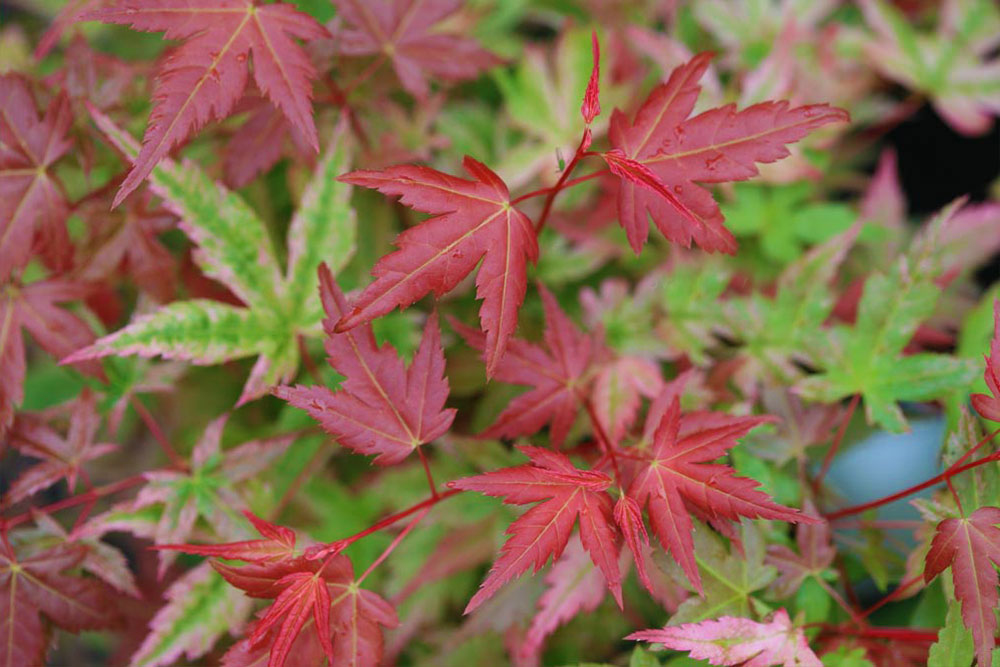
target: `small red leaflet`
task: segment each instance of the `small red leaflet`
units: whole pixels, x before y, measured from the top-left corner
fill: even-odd
[[[268,667],[316,664],[326,657],[331,665],[348,665],[358,667],[377,664],[381,657],[383,644],[381,626],[393,627],[399,622],[392,607],[378,595],[358,587],[350,560],[344,555],[333,555],[323,560],[308,559],[295,552],[295,534],[290,530],[248,514],[249,519],[264,539],[213,545],[166,545],[159,548],[248,562],[240,568],[212,560],[213,567],[232,585],[254,598],[273,599],[273,603],[258,615],[258,619],[248,630],[245,638],[232,647],[223,658],[224,665],[260,664],[266,656]]]
[[[397,76],[405,89],[418,99],[425,100],[431,91],[426,75],[433,75],[436,79],[454,81],[473,78],[482,71],[501,63],[498,58],[481,48],[477,42],[452,32],[443,32],[436,26],[455,14],[463,4],[461,0],[333,0],[339,15],[349,26],[334,33],[335,47],[343,55],[389,57]]]
[[[792,522],[815,523],[816,519],[773,502],[768,495],[757,489],[756,480],[736,476],[732,467],[712,462],[736,445],[738,439],[755,427],[774,420],[766,416],[735,417],[719,413],[697,412],[682,416],[678,399],[674,396],[664,414],[662,405],[650,407],[649,419],[657,423],[651,446],[643,454],[647,459],[632,481],[627,494],[646,507],[654,534],[679,563],[692,585],[701,591],[701,579],[695,560],[691,513],[716,521],[737,520],[741,517],[777,519]]]
[[[604,575],[607,585],[618,603],[622,607],[621,576],[618,564],[619,540],[614,524],[612,501],[606,491],[613,480],[602,472],[577,469],[564,454],[536,447],[520,446],[519,450],[531,460],[531,464],[489,472],[449,483],[452,488],[478,491],[488,495],[503,498],[505,503],[520,504],[540,502],[511,524],[507,531],[510,536],[480,589],[467,605],[465,614],[472,612],[505,584],[533,566],[536,573],[550,558],[558,559],[565,548],[574,525],[579,517],[581,540],[591,559]]]
[[[448,380],[444,376],[445,363],[436,316],[432,316],[425,329],[420,346],[409,368],[391,347],[377,345],[370,325],[363,325],[340,334],[333,327],[346,311],[346,301],[327,266],[323,264],[319,267],[320,292],[327,318],[324,322],[327,338],[325,344],[331,366],[346,377],[338,392],[315,386],[277,387],[273,393],[293,405],[305,410],[342,444],[361,454],[376,455],[375,462],[382,465],[398,463],[422,445],[430,442],[447,432],[455,416],[455,410],[443,408],[449,392]]]
[[[427,167],[404,165],[390,167],[383,171],[356,171],[341,177],[343,182],[375,189],[389,196],[401,196],[401,202],[416,210],[436,216],[400,234],[395,242],[399,249],[379,259],[371,273],[377,279],[363,291],[348,314],[337,323],[335,331],[343,332],[399,307],[408,306],[429,292],[440,296],[450,291],[483,260],[477,275],[477,296],[484,301],[480,311],[481,328],[486,334],[484,354],[488,375],[493,376],[516,328],[519,310],[527,288],[526,265],[537,260],[538,248],[535,231],[528,217],[512,205],[508,188],[495,172],[467,155],[462,164],[473,180],[457,178]]]
[[[667,81],[654,88],[631,122],[617,109],[612,115],[608,134],[613,148],[604,156],[613,172],[621,178],[618,195],[618,214],[633,249],[638,255],[648,237],[648,215],[668,240],[689,247],[693,241],[707,251],[735,252],[737,242],[723,224],[723,217],[711,193],[697,183],[716,183],[749,179],[758,173],[755,163],[773,162],[790,155],[785,145],[799,140],[825,124],[849,120],[845,111],[822,104],[792,107],[786,102],[763,102],[739,111],[732,104],[709,110],[689,119],[700,91],[698,83],[713,54],[703,52],[674,70]]]

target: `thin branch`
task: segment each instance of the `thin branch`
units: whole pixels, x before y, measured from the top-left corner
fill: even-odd
[[[536,225],[536,234],[540,234],[544,227],[557,194],[562,190],[567,179],[581,158],[589,137],[589,131],[584,133],[572,159],[566,167],[552,190],[546,198],[542,212]]]
[[[860,394],[854,394],[850,402],[849,406],[830,447],[825,454],[821,467],[816,477],[813,481],[813,491],[817,492],[831,465],[833,460],[841,445],[847,428],[854,414],[860,399]]]
[[[428,460],[424,452],[422,447],[417,447],[418,454],[426,475],[430,490],[433,498],[437,499],[440,495],[438,491],[432,475]]]
[[[360,585],[376,567],[382,563],[391,553],[412,529],[424,518],[431,508],[427,507],[414,518],[393,540],[379,556],[362,574],[357,580],[356,584]]]
[[[843,517],[861,513],[890,503],[894,501],[938,484],[953,476],[974,468],[1000,459],[1000,453],[994,453],[977,460],[959,467],[952,466],[944,472],[924,482],[889,495],[866,503],[847,507],[825,515],[830,522]]]
[[[15,527],[32,519],[35,513],[48,514],[95,501],[99,498],[126,490],[144,482],[146,478],[145,474],[139,474],[102,486],[93,488],[88,491],[39,508],[35,508],[31,511],[26,512],[8,519],[0,519],[0,525],[5,530]]]
[[[605,169],[594,172],[590,174],[566,181],[560,186],[552,186],[539,189],[523,194],[511,201],[511,204],[514,205],[528,199],[547,194],[572,187],[578,184],[595,178],[601,176],[609,171]]]
[[[129,397],[129,401],[133,408],[143,421],[154,438],[158,443],[169,459],[173,467],[183,470],[188,468],[186,461],[176,452],[150,412],[146,408],[138,398],[133,395]]]

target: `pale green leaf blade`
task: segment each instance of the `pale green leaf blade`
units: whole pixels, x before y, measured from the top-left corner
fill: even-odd
[[[337,181],[336,177],[350,170],[351,150],[345,117],[342,117],[317,168],[303,196],[288,232],[288,247],[289,251],[287,297],[293,310],[292,319],[306,329],[319,323],[322,313],[318,292],[317,267],[324,261],[335,276],[352,257],[356,247],[356,215],[350,204],[351,185]]]
[[[960,607],[957,602],[951,601],[949,605],[945,626],[939,631],[937,642],[931,646],[928,658],[928,667],[970,667],[974,655],[975,649],[971,633],[963,624]]]
[[[144,357],[162,356],[167,359],[190,361],[200,365],[214,364],[259,353],[269,334],[260,319],[250,310],[210,300],[200,299],[171,303],[150,314],[142,316],[122,329],[65,358],[64,363],[113,355],[120,356],[138,355]]]
[[[241,197],[215,182],[194,163],[186,162],[180,165],[171,160],[162,160],[152,172],[150,181],[153,191],[165,200],[167,207],[181,219],[180,226],[198,247],[194,258],[205,273],[229,287],[246,305],[276,306],[281,295],[276,291],[281,288],[280,271],[265,224]],[[110,142],[129,159],[134,160],[139,152],[139,143],[99,111],[90,107],[91,116]]]
[[[166,593],[167,603],[159,610],[150,623],[150,631],[137,652],[132,657],[129,667],[155,667],[174,663],[183,655],[187,662],[196,661],[208,653],[219,639],[233,628],[238,628],[252,610],[252,600],[230,585],[206,562],[186,573],[169,587]]]

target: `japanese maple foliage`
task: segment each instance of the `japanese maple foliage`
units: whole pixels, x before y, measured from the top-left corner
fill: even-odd
[[[71,0],[56,12],[46,3],[18,3],[0,26],[0,667],[71,663],[296,667],[404,665],[735,665],[983,667],[996,662],[1000,551],[1000,284],[995,282],[1000,216],[994,172],[953,192],[929,167],[964,174],[979,139],[996,131],[999,10],[991,0],[927,3],[745,2],[734,0],[508,2],[503,0]],[[865,471],[888,486],[857,501],[855,458],[891,435],[908,460],[931,476],[890,486],[902,462],[890,459]],[[962,158],[912,157],[904,129],[935,114],[965,136]],[[914,175],[937,179],[915,197]]]

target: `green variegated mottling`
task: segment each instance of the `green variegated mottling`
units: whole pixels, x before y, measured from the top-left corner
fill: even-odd
[[[223,283],[246,304],[245,309],[203,299],[173,303],[96,342],[70,359],[77,360],[113,355],[162,356],[206,365],[250,356],[259,356],[239,400],[241,404],[265,394],[273,385],[292,380],[299,367],[298,336],[320,334],[321,309],[317,292],[317,267],[324,261],[336,272],[350,259],[356,244],[356,220],[349,203],[350,187],[335,178],[349,169],[350,150],[344,121],[338,124],[289,228],[289,256],[286,278],[275,255],[266,225],[242,198],[214,181],[195,164],[162,160],[150,177],[153,189],[181,219],[181,227],[198,247],[193,258],[207,275]],[[91,109],[92,116],[110,141],[129,158],[137,156],[139,144],[98,111]]]
[[[168,304],[150,315],[142,316],[126,327],[98,341],[88,349],[91,357],[134,354],[147,357],[159,355],[165,358],[192,361],[203,364],[212,364],[259,353],[264,340],[261,335],[277,325],[273,322],[266,322],[256,311],[204,299],[198,299]]]
[[[206,562],[186,574],[170,586],[166,594],[168,601],[157,613],[150,624],[150,632],[140,648],[132,657],[129,667],[154,667],[173,663],[183,654],[189,662],[205,655],[222,635],[230,631],[234,624],[248,615],[252,607],[252,601],[239,590],[231,586]]]
[[[290,303],[298,309],[292,316],[304,326],[320,323],[322,311],[317,288],[317,267],[325,261],[335,276],[353,255],[356,245],[356,216],[349,204],[351,187],[336,180],[338,176],[348,171],[350,155],[345,137],[347,132],[346,120],[342,120],[337,126],[329,148],[316,170],[291,223],[288,234],[288,269],[286,283]]]
[[[953,390],[966,388],[980,371],[978,363],[945,355],[922,353],[903,356],[903,350],[913,337],[919,325],[932,315],[941,290],[934,281],[941,271],[937,239],[939,230],[957,209],[957,203],[942,212],[927,234],[916,241],[908,254],[900,259],[887,273],[872,275],[865,284],[854,326],[838,326],[826,331],[823,356],[819,361],[825,372],[805,379],[796,386],[804,397],[829,403],[858,393],[863,397],[868,421],[894,432],[906,431],[907,424],[897,401],[920,401],[944,398]]]

